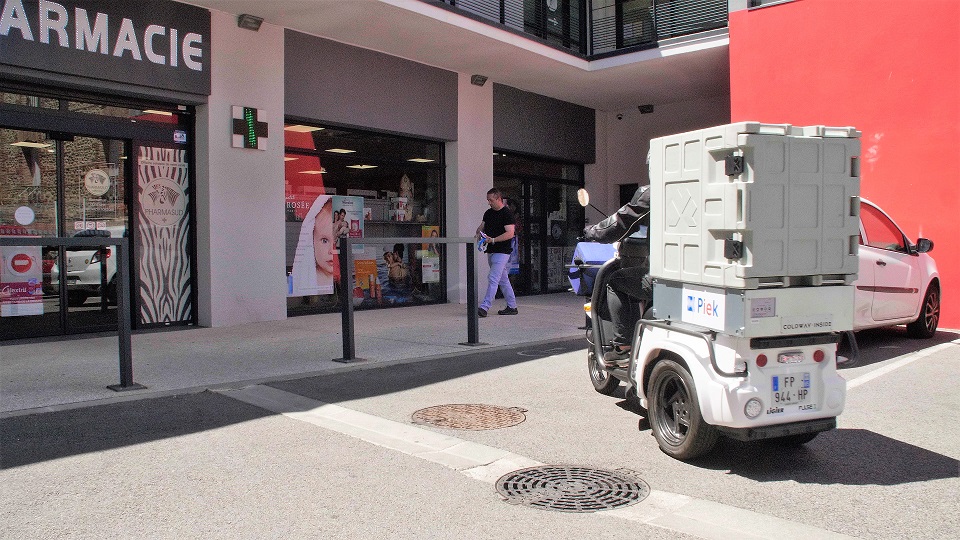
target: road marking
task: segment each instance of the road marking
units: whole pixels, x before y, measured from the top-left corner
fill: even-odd
[[[847,390],[852,389],[907,365],[915,361],[938,353],[960,343],[960,338],[950,342],[944,343],[919,351],[909,354],[899,360],[875,370],[855,378],[847,382]]]
[[[263,385],[255,385],[237,390],[217,390],[221,394],[282,415],[451,468],[470,478],[492,484],[506,473],[520,469],[544,464],[514,453],[338,406]],[[674,493],[652,490],[647,499],[633,506],[598,513],[594,515],[623,519],[712,540],[797,537],[824,539],[840,539],[849,537],[814,527],[751,511]]]

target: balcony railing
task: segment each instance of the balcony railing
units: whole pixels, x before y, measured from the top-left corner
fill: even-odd
[[[591,30],[591,55],[599,55],[626,49],[656,47],[660,40],[727,27],[728,0],[593,0],[592,5]]]
[[[443,4],[476,19],[502,26],[514,32],[530,35],[550,45],[584,57],[605,56],[627,50],[657,47],[660,40],[727,27],[728,0],[422,0],[429,3]]]

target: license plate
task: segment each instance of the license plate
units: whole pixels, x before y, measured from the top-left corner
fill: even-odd
[[[804,403],[809,399],[811,387],[810,374],[807,372],[772,376],[772,403],[775,405],[787,405]]]

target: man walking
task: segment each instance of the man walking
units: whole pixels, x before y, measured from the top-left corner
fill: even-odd
[[[503,202],[502,195],[498,189],[492,188],[487,193],[486,199],[490,207],[484,214],[475,236],[476,240],[482,237],[486,239],[486,252],[488,256],[490,269],[486,294],[478,309],[478,317],[486,317],[493,303],[498,287],[502,292],[508,306],[504,309],[497,312],[501,315],[514,315],[518,314],[516,299],[506,268],[512,251],[511,239],[515,236],[515,224],[513,212]]]

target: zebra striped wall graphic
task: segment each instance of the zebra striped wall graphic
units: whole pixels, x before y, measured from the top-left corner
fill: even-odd
[[[137,174],[138,190],[136,245],[140,310],[140,324],[159,324],[189,321],[192,315],[190,274],[188,201],[189,171],[185,149],[140,146],[138,150]]]

